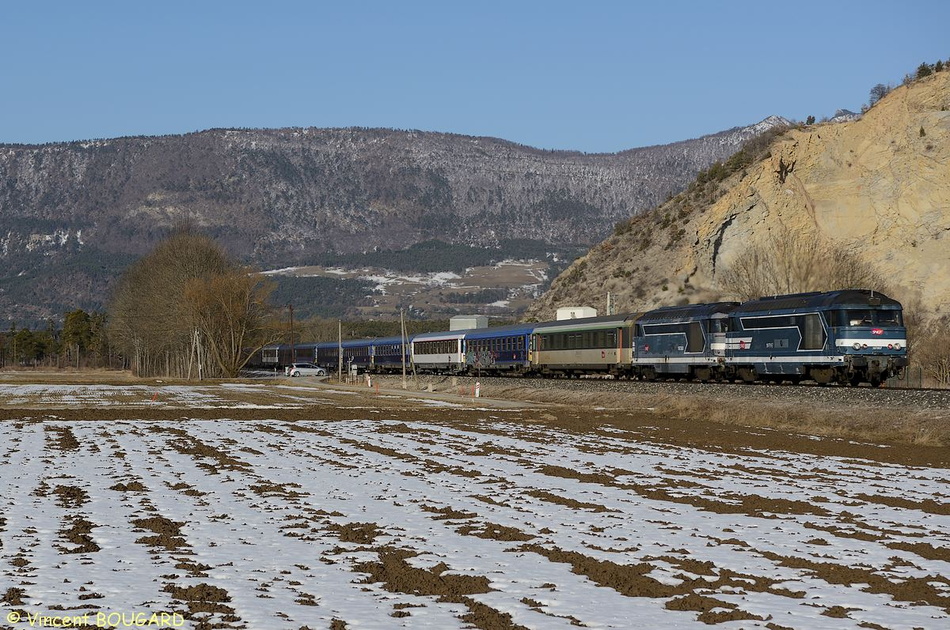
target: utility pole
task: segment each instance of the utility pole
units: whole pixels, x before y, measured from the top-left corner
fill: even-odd
[[[294,333],[293,310],[293,306],[289,302],[288,306],[289,310],[290,324],[290,349],[291,363],[296,363],[296,354],[294,342]]]
[[[338,327],[339,325],[338,334],[338,382],[342,383],[343,356],[342,347],[342,320],[338,320]]]
[[[402,388],[407,390],[406,375],[406,330],[404,318],[404,311],[402,308],[400,311],[401,334],[402,348]]]

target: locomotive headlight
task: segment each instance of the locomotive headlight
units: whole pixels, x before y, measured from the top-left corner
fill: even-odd
[[[902,347],[900,343],[895,343],[894,345],[894,349],[896,350],[900,350],[901,348]]]
[[[866,344],[862,344],[862,349],[867,349],[868,345]]]
[[[854,344],[853,342],[853,349],[858,350],[861,348],[861,344],[859,342],[855,342]]]
[[[887,348],[890,350],[891,350],[895,349],[894,344],[888,344]]]

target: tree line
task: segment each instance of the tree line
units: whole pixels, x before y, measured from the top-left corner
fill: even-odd
[[[62,324],[58,325],[50,319],[42,328],[19,327],[13,322],[8,330],[0,333],[0,367],[121,367],[122,361],[109,344],[106,328],[106,314],[99,312],[88,313],[80,308],[67,313]]]
[[[98,367],[129,369],[138,376],[193,377],[232,377],[238,375],[255,349],[279,337],[282,331],[268,300],[272,286],[261,276],[231,260],[221,247],[209,238],[186,227],[179,229],[158,244],[154,250],[129,267],[119,280],[105,313],[89,313],[80,309],[67,312],[61,327],[49,320],[44,328],[12,328],[0,336],[0,364],[15,367]]]

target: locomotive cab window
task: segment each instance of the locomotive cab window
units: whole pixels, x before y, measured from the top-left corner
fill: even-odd
[[[876,323],[883,326],[896,326],[901,327],[903,326],[902,315],[901,311],[895,310],[881,310],[875,311],[876,319]]]
[[[869,326],[873,323],[871,310],[866,309],[852,309],[845,312],[846,315],[845,319],[847,323],[844,325],[853,326]]]
[[[902,314],[900,310],[854,309],[843,310],[835,311],[832,318],[834,325],[840,327],[877,326],[903,326]]]

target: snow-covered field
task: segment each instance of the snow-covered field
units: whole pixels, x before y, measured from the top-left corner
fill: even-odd
[[[703,449],[665,444],[641,428],[602,426],[583,432],[513,420],[510,414],[485,408],[479,421],[386,420],[369,406],[354,420],[274,422],[262,408],[259,420],[63,421],[45,414],[0,422],[4,455],[0,462],[0,627],[29,628],[36,616],[123,627],[136,620],[185,628],[569,628],[667,628],[713,624],[723,628],[950,628],[950,481],[944,469],[778,451]],[[214,405],[211,391],[184,388],[175,394],[183,403]],[[63,392],[67,400],[87,400],[80,391]],[[456,411],[439,408],[445,419]]]

